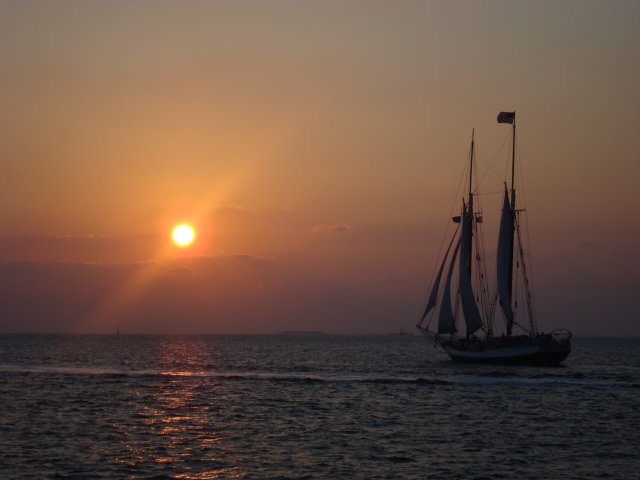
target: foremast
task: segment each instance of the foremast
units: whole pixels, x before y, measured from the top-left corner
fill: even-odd
[[[456,321],[456,316],[452,307],[452,278],[457,259],[458,273],[458,282],[457,289],[453,302],[457,309],[459,298],[466,326],[466,336],[468,337],[484,326],[472,285],[472,267],[474,258],[480,258],[473,255],[474,245],[474,226],[479,221],[474,210],[473,170],[475,146],[474,132],[473,130],[470,151],[468,194],[467,198],[462,198],[462,212],[460,216],[453,217],[453,221],[459,225],[452,237],[438,270],[425,308],[417,326],[426,336],[433,337],[437,340],[437,336],[421,325],[438,304],[440,305],[438,318],[437,335],[453,335],[457,334]],[[443,274],[448,266],[441,299],[438,298]],[[480,248],[476,241],[476,251]]]
[[[472,136],[470,156],[468,199],[466,205],[463,199],[463,209],[461,219],[460,260],[459,263],[459,287],[461,303],[467,329],[466,334],[468,337],[482,327],[483,323],[473,290],[472,283],[473,243],[473,225],[475,220],[474,211],[473,184],[472,186],[475,142],[474,137],[474,131],[472,131]]]

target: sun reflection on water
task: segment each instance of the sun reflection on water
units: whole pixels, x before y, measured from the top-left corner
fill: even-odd
[[[127,424],[119,426],[126,439],[126,450],[118,461],[123,465],[150,473],[160,473],[170,478],[208,479],[229,478],[244,478],[244,474],[232,463],[233,451],[225,445],[215,426],[225,400],[213,378],[200,375],[206,362],[201,361],[208,355],[203,344],[192,339],[168,338],[157,360],[158,365],[162,371],[154,382],[146,383],[133,393],[134,413]]]

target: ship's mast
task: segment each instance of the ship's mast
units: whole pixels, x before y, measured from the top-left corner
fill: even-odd
[[[472,182],[473,170],[474,148],[475,143],[474,140],[474,135],[475,129],[472,129],[472,138],[471,142],[470,159],[470,164],[469,185],[469,196],[471,196],[472,192]]]
[[[471,274],[472,270],[472,262],[474,258],[472,245],[474,221],[473,196],[473,171],[474,149],[475,145],[474,138],[474,132],[472,132],[472,138],[470,156],[468,206],[463,197],[463,211],[461,216],[462,226],[461,236],[459,270],[459,280],[460,288],[459,292],[467,330],[467,337],[468,337],[483,326],[483,321],[476,300],[476,296],[473,291]]]
[[[516,125],[515,111],[513,112],[512,135],[512,150],[511,203],[512,229],[511,236],[512,254],[509,260],[510,264],[509,273],[509,297],[512,297],[513,285],[513,270],[514,256],[516,255],[514,237],[517,236],[517,244],[519,260],[522,270],[525,292],[525,298],[527,305],[528,315],[530,330],[530,335],[535,336],[537,333],[537,328],[533,312],[533,308],[530,289],[522,244],[518,214],[516,207],[515,172]],[[510,336],[515,318],[512,318],[507,327],[507,332]],[[514,317],[517,310],[517,298],[514,307]]]
[[[516,134],[515,111],[514,113],[512,131],[512,169],[511,182],[512,204],[512,209],[515,209],[515,185],[514,181],[515,173],[515,154]]]
[[[515,187],[514,183],[515,161],[516,129],[515,116],[515,112],[514,111],[513,128],[512,151],[512,198],[511,200],[512,204],[511,209],[514,220],[513,226],[514,224],[518,239],[518,247],[523,276],[529,323],[530,327],[530,335],[534,336],[537,335],[537,327],[534,316],[533,309],[533,304],[531,296],[531,292],[527,273],[523,247],[520,232],[519,218],[516,218],[518,214],[516,208]]]
[[[497,265],[498,296],[505,316],[507,335],[510,336],[515,322],[515,316],[517,301],[514,297],[514,249],[515,223],[517,219],[516,212],[515,167],[515,144],[516,140],[515,119],[515,111],[511,112],[500,112],[497,118],[498,123],[508,123],[512,125],[511,188],[510,199],[507,182],[504,183],[504,198],[498,240]]]
[[[472,137],[470,151],[470,167],[469,178],[468,201],[468,217],[469,225],[472,226],[473,218],[473,196],[472,189],[473,167],[475,140],[474,142],[475,133],[475,129],[472,129]],[[469,259],[468,268],[469,276],[471,277],[473,258],[473,244],[472,240],[473,236],[473,228],[469,228]]]
[[[515,177],[515,156],[516,134],[515,112],[514,111],[512,129],[512,154],[511,187],[511,202],[510,209],[511,221],[510,246],[511,254],[508,260],[509,265],[508,272],[508,292],[509,298],[512,298],[513,292],[513,258],[514,252],[513,248],[514,244],[514,232],[516,209]],[[511,336],[513,326],[515,313],[516,309],[514,307],[512,317],[508,319],[507,331],[507,335]]]

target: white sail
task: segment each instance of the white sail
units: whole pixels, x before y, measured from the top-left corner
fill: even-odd
[[[471,227],[473,212],[473,198],[470,194],[468,208],[463,205],[462,226],[460,248],[459,274],[460,290],[463,311],[467,328],[467,334],[470,335],[482,327],[482,322],[480,314],[475,298],[472,286],[469,266],[471,259],[472,232]]]
[[[512,306],[513,253],[514,231],[513,214],[512,209],[509,203],[508,193],[505,185],[505,191],[499,232],[497,258],[497,275],[498,291],[501,307],[507,322],[507,331],[511,332],[514,316]],[[513,192],[513,201],[515,201],[515,192]]]
[[[437,293],[438,293],[442,275],[449,253],[457,232],[457,229],[452,238],[445,254],[434,283],[426,306],[423,314],[421,318],[421,323],[431,310],[436,306],[437,302]]]
[[[438,334],[452,334],[456,332],[455,321],[451,305],[451,279],[457,255],[460,242],[460,238],[459,238],[450,263],[445,283],[438,322]]]

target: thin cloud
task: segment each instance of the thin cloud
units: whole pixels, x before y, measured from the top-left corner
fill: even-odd
[[[345,224],[322,224],[314,226],[310,231],[315,234],[332,234],[337,233],[348,232],[352,231],[352,226]]]
[[[98,235],[90,233],[86,235],[73,235],[69,234],[57,235],[54,237],[39,237],[39,239],[44,241],[53,239],[59,241],[77,241],[90,240],[107,239],[106,235]]]

